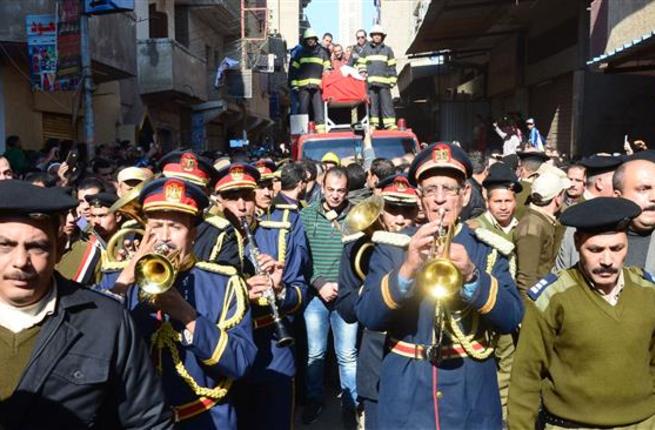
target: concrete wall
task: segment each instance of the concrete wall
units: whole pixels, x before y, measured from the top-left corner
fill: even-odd
[[[300,33],[299,22],[299,18],[301,10],[300,4],[300,0],[268,0],[268,6],[270,15],[269,28],[269,32],[273,33],[276,31],[281,34],[283,39],[286,40],[288,49],[294,46],[298,43]]]
[[[607,6],[607,21],[609,32],[604,52],[610,52],[626,43],[638,38],[645,34],[655,30],[655,3],[651,0],[609,0]]]
[[[415,0],[383,0],[381,12],[381,23],[388,34],[384,42],[392,48],[397,59],[397,72],[399,73],[408,62],[405,53],[414,39],[414,27],[415,17],[412,15],[415,8]],[[392,90],[392,97],[399,97],[398,86]],[[365,27],[368,34],[370,26]]]

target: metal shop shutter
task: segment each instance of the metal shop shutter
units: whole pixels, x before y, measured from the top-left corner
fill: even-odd
[[[48,113],[42,113],[43,131],[43,141],[45,142],[47,139],[52,138],[63,140],[67,139],[72,140],[76,140],[76,134],[72,122],[72,117],[68,115]]]

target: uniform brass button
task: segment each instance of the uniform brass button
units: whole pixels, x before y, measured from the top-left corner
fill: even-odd
[[[442,399],[443,397],[443,392],[441,391],[437,391],[437,394],[436,392],[437,399]]]
[[[73,372],[73,376],[75,379],[79,379],[83,378],[83,373],[79,370],[77,370]]]

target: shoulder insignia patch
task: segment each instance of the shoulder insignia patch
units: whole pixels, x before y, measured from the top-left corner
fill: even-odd
[[[363,232],[359,232],[357,233],[356,233],[349,235],[342,236],[342,243],[344,243],[344,244],[352,242],[364,236],[364,234]]]
[[[264,228],[275,229],[289,229],[291,228],[291,224],[290,222],[278,221],[273,221],[266,220],[258,222],[259,226]]]
[[[210,272],[221,274],[227,276],[233,276],[238,274],[237,270],[232,266],[226,265],[222,265],[210,262],[203,261],[195,263],[195,267],[205,271]]]
[[[402,248],[407,248],[411,239],[411,237],[405,234],[388,232],[386,231],[375,231],[372,237],[372,241],[377,244],[382,244],[389,245]]]
[[[205,220],[208,223],[221,230],[223,230],[230,226],[231,224],[228,220],[221,216],[215,215],[211,215],[213,216],[206,217]]]
[[[487,229],[481,227],[474,230],[474,233],[477,239],[489,246],[490,246],[496,249],[505,256],[509,256],[513,253],[515,246],[513,243],[499,235]]]
[[[558,275],[555,273],[549,273],[546,277],[542,278],[539,282],[530,288],[529,288],[527,293],[528,297],[534,301],[536,301],[542,293],[546,290],[548,286],[553,284],[558,278]]]

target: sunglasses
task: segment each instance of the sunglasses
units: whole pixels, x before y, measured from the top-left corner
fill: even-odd
[[[364,39],[367,37],[365,36],[357,36],[357,39]]]

